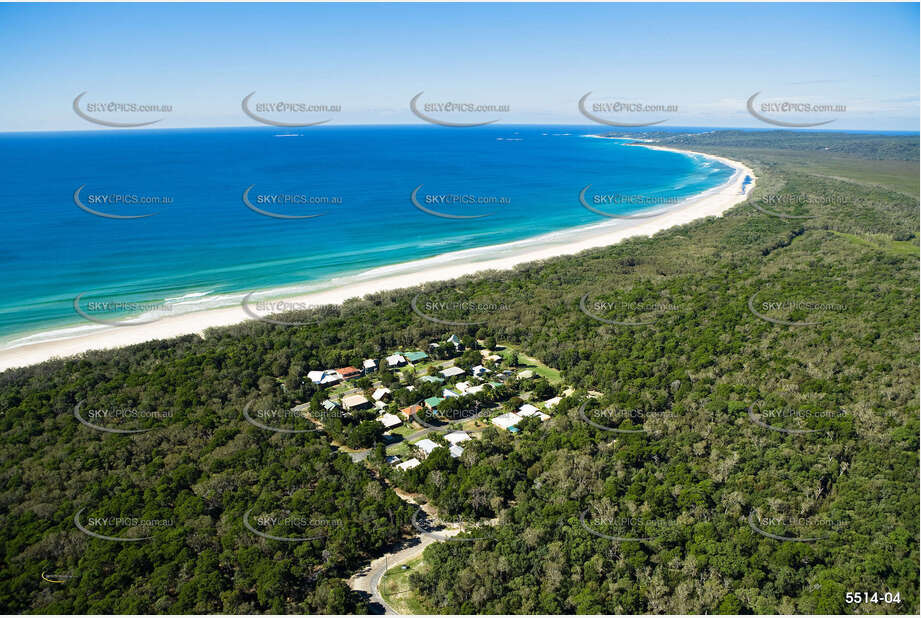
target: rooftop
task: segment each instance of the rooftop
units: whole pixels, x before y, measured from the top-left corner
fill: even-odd
[[[363,396],[359,394],[354,394],[342,398],[342,403],[345,407],[350,408],[359,406],[364,405],[369,403],[367,399]]]
[[[413,445],[428,455],[436,448],[438,448],[440,445],[431,440],[426,438],[421,440]]]
[[[396,467],[402,470],[406,470],[414,468],[421,464],[420,460],[416,458],[411,458],[405,462],[398,464]]]

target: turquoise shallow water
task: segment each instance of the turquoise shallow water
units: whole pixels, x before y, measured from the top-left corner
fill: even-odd
[[[0,162],[7,173],[0,192],[5,224],[0,255],[0,344],[7,346],[105,328],[100,322],[194,311],[236,303],[249,290],[307,290],[331,285],[330,281],[372,269],[467,249],[481,248],[609,220],[581,206],[578,192],[591,183],[589,195],[621,195],[617,203],[599,203],[597,208],[619,215],[674,202],[722,184],[733,174],[729,167],[701,158],[626,145],[621,141],[592,138],[598,127],[493,126],[470,129],[395,127],[321,127],[297,130],[254,128],[209,130],[113,131],[0,135]]]

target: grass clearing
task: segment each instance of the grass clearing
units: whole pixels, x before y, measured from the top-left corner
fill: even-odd
[[[384,600],[399,614],[422,614],[433,613],[416,596],[410,585],[409,579],[411,574],[422,570],[426,568],[423,558],[420,556],[402,565],[399,565],[387,571],[381,580],[378,589]]]
[[[833,232],[838,236],[842,237],[855,244],[894,255],[901,256],[911,256],[918,257],[921,253],[919,250],[919,245],[912,241],[897,241],[881,235],[861,235],[839,232]]]

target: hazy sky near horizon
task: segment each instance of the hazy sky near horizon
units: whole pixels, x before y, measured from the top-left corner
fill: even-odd
[[[59,130],[109,130],[78,117],[71,108],[75,97],[86,90],[84,101],[110,101],[172,105],[171,113],[130,116],[137,119],[164,118],[154,128],[260,126],[241,112],[241,98],[256,90],[255,100],[342,105],[331,124],[425,124],[410,112],[409,100],[423,90],[426,100],[508,105],[510,112],[491,115],[506,123],[591,124],[578,110],[577,100],[591,90],[593,100],[675,105],[663,126],[772,128],[747,113],[746,100],[757,91],[777,99],[846,105],[846,112],[812,116],[835,120],[821,129],[919,130],[919,4],[900,4],[110,4],[4,4],[0,5],[0,77],[4,86],[0,131]]]

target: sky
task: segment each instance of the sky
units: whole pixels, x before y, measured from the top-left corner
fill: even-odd
[[[277,4],[106,4],[0,4],[0,81],[4,86],[0,131],[112,130],[80,118],[73,110],[74,97],[87,91],[80,104],[106,102],[171,105],[169,113],[95,114],[100,118],[133,120],[163,119],[151,128],[261,126],[242,112],[241,99],[256,91],[251,103],[278,101],[341,106],[341,112],[263,115],[279,120],[330,119],[330,124],[425,124],[410,111],[410,99],[423,91],[419,104],[447,101],[508,106],[508,112],[428,114],[437,118],[465,121],[496,119],[509,124],[592,124],[578,109],[579,98],[592,91],[587,103],[622,102],[670,106],[672,111],[628,114],[605,112],[602,117],[619,121],[664,121],[663,126],[773,128],[747,111],[745,102],[758,91],[756,105],[773,100],[840,105],[835,112],[771,117],[804,120],[834,120],[822,129],[919,130],[919,4]]]

